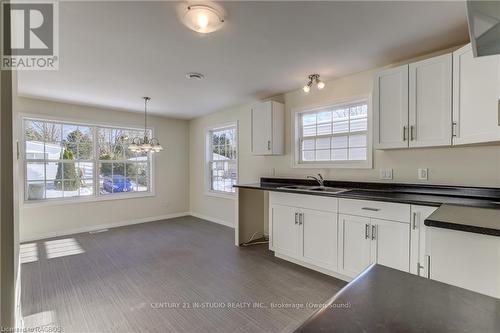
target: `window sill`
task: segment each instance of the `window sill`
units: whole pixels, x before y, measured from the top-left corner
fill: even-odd
[[[22,203],[22,208],[27,208],[49,206],[54,206],[76,204],[93,203],[98,202],[120,200],[130,199],[145,198],[154,197],[156,193],[152,192],[143,192],[141,193],[125,193],[117,195],[110,195],[94,197],[95,196],[83,197],[72,197],[66,198],[48,199],[36,201],[28,201],[24,200]]]
[[[228,193],[212,191],[206,191],[205,194],[207,196],[216,197],[218,198],[229,199],[233,200],[236,199],[236,193]]]

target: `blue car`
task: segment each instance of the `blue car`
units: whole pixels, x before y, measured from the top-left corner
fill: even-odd
[[[103,182],[103,187],[105,191],[109,193],[126,192],[132,192],[133,190],[133,186],[131,180],[121,175],[115,175],[111,177],[106,177]]]

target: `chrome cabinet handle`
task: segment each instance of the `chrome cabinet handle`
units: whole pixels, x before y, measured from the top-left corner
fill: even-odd
[[[431,260],[430,255],[425,255],[424,257],[426,261],[427,271],[427,278],[431,279],[430,278],[430,262]]]
[[[267,149],[270,150],[271,150],[271,142],[272,141],[268,140],[267,145],[268,145]]]
[[[417,227],[416,222],[417,216],[417,212],[413,212],[412,221],[412,229],[415,230],[416,230]]]
[[[421,276],[421,269],[424,269],[424,266],[421,265],[420,262],[417,262],[417,275],[420,276]]]
[[[295,224],[298,224],[298,214],[296,211],[295,216]]]
[[[299,225],[302,225],[304,220],[304,216],[303,213],[299,213]]]
[[[406,141],[406,133],[407,127],[405,126],[403,126],[403,141]]]
[[[452,123],[452,137],[457,137],[456,128],[457,130],[457,123],[458,122],[454,121]]]
[[[371,235],[371,239],[374,240],[376,239],[376,233],[377,229],[376,225],[372,225]]]
[[[369,239],[369,234],[370,228],[369,230],[370,225],[369,224],[365,224],[365,239]]]
[[[410,127],[410,139],[412,142],[415,138],[414,135],[414,131],[415,127],[416,126],[412,125]]]
[[[374,211],[376,212],[380,210],[381,209],[376,208],[366,207],[362,207],[362,210]]]

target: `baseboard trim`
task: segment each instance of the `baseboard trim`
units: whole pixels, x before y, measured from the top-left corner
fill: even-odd
[[[211,222],[219,224],[232,228],[234,228],[234,227],[233,223],[217,218],[212,217],[194,212],[189,212],[189,215],[198,218]]]
[[[49,238],[64,236],[74,234],[94,231],[103,229],[107,229],[137,224],[157,221],[169,219],[191,215],[189,212],[182,212],[180,213],[175,213],[149,217],[119,222],[96,225],[88,226],[77,228],[51,232],[46,233],[35,236],[21,238],[20,243],[41,240]]]

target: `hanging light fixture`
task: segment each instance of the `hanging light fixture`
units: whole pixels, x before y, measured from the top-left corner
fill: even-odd
[[[308,82],[303,88],[303,90],[305,93],[309,93],[314,82],[315,83],[316,83],[318,89],[321,90],[325,87],[325,83],[324,82],[320,80],[320,75],[318,74],[312,74],[308,76],[309,81]]]
[[[134,137],[128,147],[129,151],[141,153],[144,152],[149,152],[153,153],[162,151],[163,149],[157,138],[149,138],[148,134],[147,125],[147,103],[152,99],[149,97],[143,97],[144,101],[144,111],[145,115],[144,126],[144,137]]]

